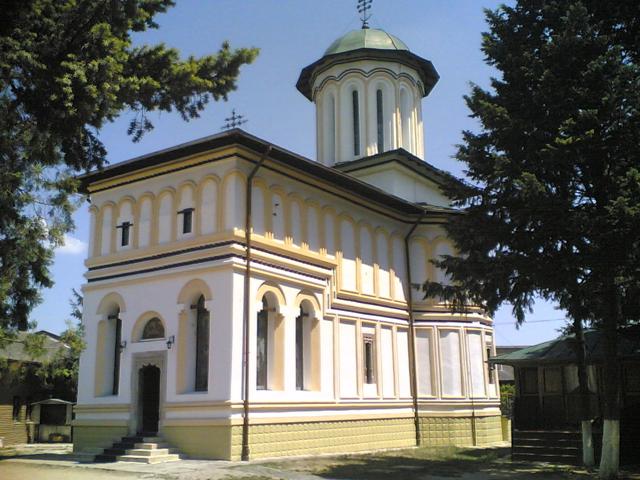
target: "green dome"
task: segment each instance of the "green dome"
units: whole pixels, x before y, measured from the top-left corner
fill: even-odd
[[[376,29],[359,29],[351,31],[334,41],[324,53],[325,56],[335,54],[361,49],[396,50],[401,50],[410,51],[406,44],[396,37],[382,30]]]

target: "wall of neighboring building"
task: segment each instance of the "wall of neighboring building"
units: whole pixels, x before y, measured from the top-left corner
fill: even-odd
[[[31,421],[28,417],[28,409],[27,404],[35,400],[34,395],[35,392],[33,386],[30,382],[19,382],[15,380],[18,371],[21,367],[19,362],[9,361],[6,367],[4,367],[0,373],[0,437],[4,446],[32,442],[33,429],[33,425]],[[19,408],[14,408],[14,401],[19,402]]]

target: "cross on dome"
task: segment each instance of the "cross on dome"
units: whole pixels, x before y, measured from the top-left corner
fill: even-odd
[[[248,120],[244,118],[244,116],[240,114],[237,114],[235,109],[232,109],[232,113],[230,117],[225,118],[225,123],[221,129],[222,130],[229,130],[238,127],[243,124],[248,122]]]
[[[357,10],[361,15],[362,25],[362,29],[369,29],[368,21],[371,17],[370,11],[373,0],[358,0]]]

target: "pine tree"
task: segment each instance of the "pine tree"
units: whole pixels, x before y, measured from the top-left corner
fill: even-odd
[[[475,85],[465,100],[480,127],[477,132],[465,131],[456,157],[467,166],[468,182],[462,186],[451,183],[446,191],[466,214],[455,217],[446,228],[457,246],[459,256],[446,257],[434,262],[449,273],[453,285],[425,284],[426,296],[440,297],[459,310],[471,303],[483,306],[491,314],[503,303],[511,303],[517,322],[522,322],[537,296],[557,302],[576,322],[588,322],[603,331],[606,345],[603,452],[600,467],[600,478],[614,478],[618,469],[619,397],[620,388],[617,343],[619,327],[639,320],[637,297],[640,290],[640,157],[637,146],[640,138],[640,4],[631,1],[609,2],[582,0],[519,0],[514,7],[506,6],[485,13],[490,31],[482,36],[486,61],[500,72],[487,91]]]
[[[104,166],[106,151],[98,136],[99,129],[123,112],[130,111],[134,114],[128,132],[135,142],[153,127],[146,114],[152,111],[177,111],[185,121],[197,117],[210,100],[226,99],[228,93],[235,89],[240,67],[254,60],[258,49],[231,49],[228,42],[214,55],[181,59],[179,52],[164,45],[132,46],[131,34],[159,27],[153,19],[174,5],[173,0],[3,0],[0,26],[0,330],[27,329],[30,310],[40,301],[39,290],[53,285],[49,273],[54,248],[62,243],[64,234],[73,228],[71,217],[78,200],[73,195],[77,189],[76,174]]]

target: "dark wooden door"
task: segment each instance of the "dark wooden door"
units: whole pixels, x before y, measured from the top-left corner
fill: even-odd
[[[142,422],[142,433],[148,434],[151,433],[155,434],[158,430],[159,412],[160,382],[160,368],[153,366],[145,366],[140,370],[141,386]]]

